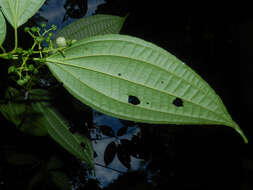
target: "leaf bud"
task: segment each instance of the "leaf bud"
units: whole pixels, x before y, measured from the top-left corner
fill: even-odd
[[[35,73],[35,75],[39,73],[38,69],[36,67],[33,72],[34,75]]]
[[[17,82],[18,85],[22,86],[27,82],[25,80],[21,79],[20,78]]]
[[[41,28],[45,28],[46,27],[46,23],[41,23],[40,26]]]
[[[35,33],[37,31],[37,27],[33,27],[32,26],[31,31]]]
[[[28,67],[29,71],[33,71],[34,69],[34,68],[33,64],[32,64],[28,65]]]
[[[24,30],[24,32],[26,32],[30,31],[30,28],[29,27],[25,27]]]
[[[26,75],[24,79],[25,83],[26,83],[32,78],[28,75]]]
[[[15,66],[10,66],[8,69],[8,74],[15,72],[16,69]]]
[[[51,27],[53,31],[56,31],[57,28],[56,25],[52,24]]]

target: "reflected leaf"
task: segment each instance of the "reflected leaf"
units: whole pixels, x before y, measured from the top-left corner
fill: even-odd
[[[122,136],[126,134],[128,129],[127,127],[123,127],[119,129],[117,133],[117,136]]]
[[[115,156],[117,151],[117,147],[115,143],[116,142],[112,142],[108,144],[105,150],[104,155],[104,162],[106,166],[110,164],[113,160]]]
[[[131,140],[131,156],[132,156],[138,159],[145,159],[146,157],[145,152],[145,148],[141,146],[143,145],[143,144],[140,138],[141,137],[139,137],[135,135],[134,135]]]
[[[92,167],[93,167],[93,149],[91,143],[88,139],[77,134],[72,134],[69,130],[68,125],[66,121],[63,117],[61,113],[50,104],[50,100],[52,100],[48,91],[41,89],[35,89],[31,90],[29,97],[29,104],[25,101],[23,97],[19,94],[17,90],[13,89],[9,89],[9,91],[7,91],[7,95],[15,98],[15,102],[10,100],[7,104],[0,104],[0,110],[7,119],[15,123],[18,128],[21,124],[21,129],[26,131],[33,132],[35,127],[43,128],[52,138],[64,148],[78,158],[84,161]],[[81,143],[86,144],[85,148],[82,147]]]
[[[36,174],[31,177],[29,184],[27,189],[29,190],[33,190],[39,187],[40,185],[45,184],[47,177],[45,172],[42,172],[40,169],[40,171],[36,173]]]
[[[126,168],[130,169],[131,165],[130,150],[131,152],[130,145],[130,141],[126,139],[121,139],[120,142],[120,144],[117,149],[118,150],[117,152],[117,156],[120,161]]]
[[[64,190],[69,190],[73,189],[71,187],[70,180],[64,173],[56,171],[52,171],[51,170],[50,175],[52,181],[59,189]]]
[[[16,128],[25,133],[26,133],[37,136],[43,136],[47,135],[47,131],[45,127],[38,122],[38,120],[41,116],[41,113],[40,113],[33,109],[31,105],[33,104],[33,103],[29,105],[24,99],[24,97],[18,90],[9,87],[6,92],[6,93],[5,97],[7,101],[6,103],[1,103],[0,106],[0,111],[6,119],[13,123],[16,127]],[[39,94],[39,96],[35,95],[31,95],[30,98],[31,102],[33,102],[39,100],[43,97],[43,94]]]
[[[16,165],[31,165],[38,161],[38,159],[34,156],[30,154],[16,153],[11,153],[7,155],[7,159],[6,161],[11,164]]]
[[[93,167],[93,152],[91,153],[92,146],[88,139],[84,138],[79,135],[73,134],[69,131],[68,125],[66,121],[58,111],[45,102],[40,102],[42,103],[37,103],[33,105],[34,109],[41,113],[43,116],[40,121],[47,129],[48,132],[51,137],[64,148],[78,158],[84,161],[92,167]],[[87,143],[87,148],[83,149],[80,143],[84,141],[86,145]]]
[[[104,135],[111,137],[115,137],[114,133],[111,127],[104,125],[100,126],[99,125],[99,129],[102,133]]]
[[[63,167],[63,162],[59,159],[56,157],[51,157],[47,164],[48,171],[49,170],[53,170],[58,169],[62,167]]]

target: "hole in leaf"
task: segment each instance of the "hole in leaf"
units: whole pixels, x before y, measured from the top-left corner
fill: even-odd
[[[135,105],[136,105],[140,104],[140,100],[135,96],[133,96],[129,95],[128,98],[128,103]]]
[[[173,100],[173,104],[178,107],[182,107],[183,106],[183,102],[182,99],[178,98],[176,98]]]

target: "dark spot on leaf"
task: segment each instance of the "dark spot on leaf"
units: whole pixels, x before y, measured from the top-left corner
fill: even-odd
[[[183,106],[183,102],[182,99],[178,98],[176,98],[173,100],[173,104],[178,107],[182,107]]]
[[[81,147],[85,149],[86,147],[85,143],[81,142],[80,145],[83,146]]]
[[[118,76],[121,76],[121,73],[118,73]]]
[[[161,81],[162,85],[164,82],[165,81]]]
[[[128,98],[128,103],[135,105],[136,105],[140,104],[140,100],[135,96],[133,96],[129,95]]]
[[[146,104],[149,104],[149,102],[146,102]]]

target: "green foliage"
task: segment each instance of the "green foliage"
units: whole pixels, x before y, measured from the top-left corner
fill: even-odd
[[[33,89],[40,79],[40,69],[46,65],[52,73],[75,98],[97,110],[109,115],[128,120],[147,123],[172,124],[205,124],[224,125],[234,128],[243,138],[247,144],[247,139],[240,128],[232,119],[222,101],[212,88],[197,74],[188,66],[165,50],[153,44],[137,38],[118,34],[127,18],[109,15],[97,15],[81,19],[67,26],[56,34],[56,39],[52,41],[53,33],[57,28],[53,24],[48,30],[45,22],[38,27],[25,27],[24,31],[33,38],[33,46],[26,50],[18,46],[17,29],[36,13],[46,0],[0,0],[0,44],[1,51],[0,58],[7,59],[11,62],[8,68],[9,77],[17,83],[18,88],[23,89],[24,93],[12,87],[8,88],[4,100],[0,104],[0,111],[6,119],[13,123],[17,129],[33,135],[42,136],[49,134],[54,140],[71,153],[93,167],[93,150],[90,140],[78,134],[72,134],[69,130],[67,122],[54,106],[50,103],[52,99],[48,91],[40,89]],[[12,51],[7,52],[2,46],[6,35],[6,24],[4,16],[14,29],[15,46]],[[68,185],[61,186],[61,180],[68,181],[65,175],[58,172],[51,173],[52,179],[58,187],[70,189]],[[30,188],[44,177],[40,172],[31,181]],[[107,162],[112,160],[108,157]]]

